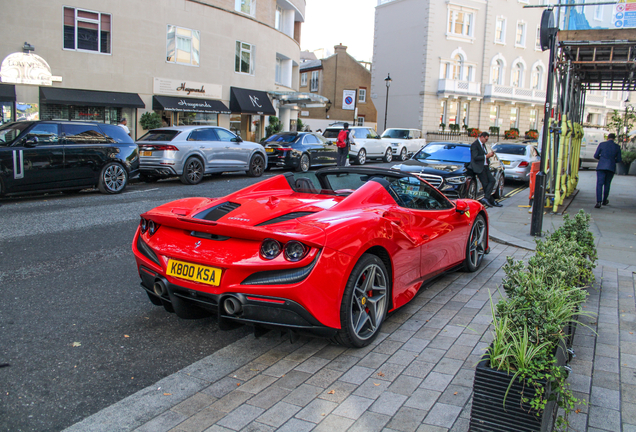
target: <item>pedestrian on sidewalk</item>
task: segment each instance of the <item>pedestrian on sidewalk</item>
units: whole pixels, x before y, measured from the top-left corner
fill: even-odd
[[[348,151],[349,153],[350,135],[349,124],[344,122],[343,130],[339,132],[336,143],[337,148],[338,146],[337,162],[337,166],[345,166],[347,161]]]
[[[125,131],[128,136],[131,136],[131,133],[128,127],[127,126],[127,119],[122,117],[119,122],[118,125],[120,127]]]
[[[489,138],[489,132],[482,132],[477,139],[471,145],[471,159],[469,167],[478,177],[484,188],[484,197],[480,202],[488,207],[493,206],[498,207],[502,207],[502,205],[494,200],[493,193],[496,181],[490,170],[489,163],[489,158],[494,156],[494,151],[488,151],[486,144]]]
[[[596,192],[596,203],[595,208],[600,208],[609,204],[608,199],[612,180],[616,170],[616,163],[621,162],[621,147],[613,141],[616,137],[615,133],[610,133],[607,141],[600,143],[593,157],[598,160],[596,171],[597,175]]]

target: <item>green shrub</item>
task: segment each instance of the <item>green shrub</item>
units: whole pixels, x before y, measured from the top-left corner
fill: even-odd
[[[162,127],[162,122],[161,117],[157,112],[151,111],[153,112],[147,112],[143,114],[140,118],[140,124],[144,130],[154,129]]]

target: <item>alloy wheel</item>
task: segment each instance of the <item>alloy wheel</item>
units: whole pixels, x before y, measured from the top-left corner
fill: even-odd
[[[374,335],[382,322],[386,307],[387,281],[384,273],[378,265],[374,264],[369,264],[360,274],[354,285],[354,290],[351,299],[351,312],[350,316],[351,320],[351,327],[353,331],[359,339],[364,340],[368,339]]]
[[[482,218],[478,217],[475,221],[471,231],[470,240],[468,251],[468,257],[470,264],[473,268],[478,268],[482,260],[485,253],[485,239],[486,229],[484,220]]]
[[[112,164],[106,168],[104,172],[103,177],[104,184],[107,190],[113,193],[117,193],[124,189],[126,185],[126,179],[127,175],[123,167],[118,164]]]

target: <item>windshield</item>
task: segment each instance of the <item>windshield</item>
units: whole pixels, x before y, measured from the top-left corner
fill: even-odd
[[[276,134],[271,136],[264,141],[267,143],[291,143],[295,141],[298,137],[298,135],[294,133],[284,133],[280,134]]]
[[[151,130],[140,138],[138,141],[152,142],[165,141],[170,141],[174,139],[181,131],[175,130]]]
[[[339,133],[342,129],[326,129],[323,134],[323,137],[328,138],[337,138]]]
[[[5,147],[10,146],[17,137],[27,128],[33,124],[30,122],[13,122],[0,127],[0,146]]]
[[[468,163],[471,159],[470,150],[470,146],[447,143],[431,143],[419,151],[413,158],[417,160],[425,160],[429,159],[434,160],[440,160],[452,162]]]
[[[409,130],[397,129],[388,129],[380,136],[383,138],[405,139],[408,139],[409,134]]]
[[[496,144],[492,149],[497,153],[515,155],[525,155],[526,147],[521,145],[507,144]]]

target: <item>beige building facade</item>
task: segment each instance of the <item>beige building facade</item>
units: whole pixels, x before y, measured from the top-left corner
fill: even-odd
[[[538,5],[540,0],[452,0],[444,2],[435,2],[431,0],[379,0],[376,8],[371,97],[378,108],[378,118],[384,118],[387,99],[385,78],[389,72],[392,79],[388,94],[387,127],[420,128],[424,133],[437,131],[452,124],[488,131],[491,126],[499,127],[501,135],[507,129],[518,128],[522,137],[525,131],[541,129],[543,120],[549,58],[547,52],[541,51],[539,36],[542,8],[523,8],[527,5]],[[588,93],[583,123],[603,126],[614,109],[624,109],[624,92],[607,92],[593,91]]]
[[[313,130],[324,129],[329,125],[336,122],[347,122],[351,125],[369,126],[375,128],[377,124],[377,111],[373,102],[369,96],[371,85],[371,71],[347,53],[347,47],[341,44],[334,47],[334,54],[324,59],[310,60],[300,64],[300,92],[320,95],[328,99],[324,107],[312,107],[301,110],[299,118]]]
[[[286,130],[293,126],[299,110],[297,105],[289,106],[275,95],[298,92],[298,70],[300,62],[300,34],[305,12],[305,0],[141,0],[130,2],[115,0],[84,0],[75,3],[58,0],[36,0],[32,2],[7,2],[3,7],[4,22],[0,32],[0,59],[4,59],[0,68],[0,102],[3,114],[2,121],[33,119],[91,120],[116,124],[120,117],[126,118],[135,138],[144,134],[138,119],[146,112],[154,111],[160,114],[164,125],[199,124],[218,125],[232,129],[246,139],[258,141],[262,137],[269,115],[279,115]]]

